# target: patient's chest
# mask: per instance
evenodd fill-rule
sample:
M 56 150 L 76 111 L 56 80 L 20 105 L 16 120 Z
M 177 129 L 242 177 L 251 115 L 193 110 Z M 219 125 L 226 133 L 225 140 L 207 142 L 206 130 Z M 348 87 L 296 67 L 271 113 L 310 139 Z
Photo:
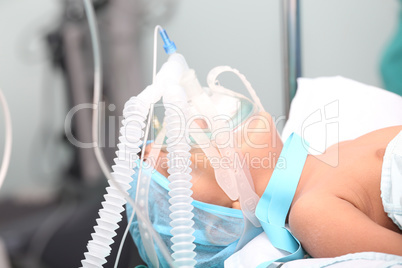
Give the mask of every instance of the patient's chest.
M 394 127 L 376 131 L 352 141 L 343 142 L 336 146 L 330 147 L 322 157 L 310 156 L 306 165 L 306 176 L 302 175 L 303 187 L 300 194 L 320 194 L 324 193 L 336 196 L 349 202 L 360 210 L 374 221 L 382 226 L 395 231 L 400 231 L 398 228 L 386 214 L 382 204 L 380 187 L 383 158 L 388 143 L 398 134 L 402 127 Z M 332 159 L 337 158 L 338 160 L 336 165 L 332 165 L 325 162 L 328 157 Z

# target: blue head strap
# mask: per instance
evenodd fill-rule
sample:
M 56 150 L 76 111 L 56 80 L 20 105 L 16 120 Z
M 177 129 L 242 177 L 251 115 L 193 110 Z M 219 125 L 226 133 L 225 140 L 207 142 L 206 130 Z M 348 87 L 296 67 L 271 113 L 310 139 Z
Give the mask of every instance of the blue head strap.
M 285 228 L 285 221 L 297 187 L 307 156 L 308 145 L 301 137 L 296 134 L 292 133 L 285 143 L 279 159 L 269 182 L 256 208 L 256 215 L 268 237 L 272 244 L 277 248 L 291 253 L 284 257 L 260 264 L 257 268 L 267 267 L 274 262 L 285 262 L 303 258 L 305 253 L 301 246 L 300 242 L 293 236 L 289 230 Z M 279 167 L 278 163 L 281 158 L 286 161 L 284 167 Z

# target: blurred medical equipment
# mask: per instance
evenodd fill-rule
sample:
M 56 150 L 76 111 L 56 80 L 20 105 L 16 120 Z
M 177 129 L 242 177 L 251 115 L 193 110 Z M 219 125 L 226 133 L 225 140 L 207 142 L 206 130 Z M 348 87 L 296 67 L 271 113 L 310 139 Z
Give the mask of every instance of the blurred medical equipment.
M 136 89 L 140 87 L 142 81 L 140 69 L 140 53 L 138 47 L 138 39 L 141 33 L 141 28 L 154 20 L 165 21 L 174 14 L 175 0 L 156 1 L 92 0 L 97 14 L 100 30 L 99 34 L 102 42 L 102 57 L 107 60 L 107 64 L 102 63 L 100 67 L 104 70 L 102 78 L 102 93 L 100 107 L 100 112 L 102 120 L 101 130 L 103 134 L 99 144 L 108 163 L 112 165 L 114 154 L 114 149 L 118 135 L 118 123 L 116 117 L 121 115 L 125 101 L 133 94 L 139 93 Z M 48 43 L 54 55 L 54 64 L 63 71 L 67 85 L 68 110 L 83 107 L 73 114 L 72 123 L 72 131 L 68 130 L 67 134 L 71 132 L 69 139 L 73 144 L 80 142 L 84 146 L 73 146 L 74 156 L 69 174 L 89 184 L 96 184 L 103 175 L 98 165 L 92 146 L 92 106 L 87 107 L 82 105 L 92 103 L 92 75 L 93 69 L 91 53 L 91 44 L 89 31 L 85 16 L 83 0 L 64 0 L 64 14 L 60 26 L 48 36 Z
M 92 148 L 80 148 L 70 144 L 62 132 L 50 133 L 57 143 L 57 150 L 61 144 L 72 157 L 63 162 L 67 169 L 52 175 L 51 182 L 58 188 L 53 195 L 34 202 L 25 200 L 30 197 L 23 196 L 23 204 L 14 198 L 1 204 L 1 209 L 7 217 L 2 217 L 0 230 L 12 262 L 17 267 L 78 267 L 99 208 L 101 195 L 104 191 L 106 183 L 97 163 Z M 111 162 L 114 151 L 118 122 L 116 115 L 120 115 L 125 101 L 132 95 L 139 93 L 134 91 L 142 82 L 139 67 L 140 62 L 138 42 L 142 29 L 156 20 L 164 22 L 175 13 L 175 0 L 151 1 L 93 0 L 98 15 L 101 38 L 103 46 L 102 56 L 107 60 L 103 85 L 102 122 L 107 122 L 102 126 L 102 134 L 101 144 L 107 160 Z M 62 0 L 60 4 L 60 23 L 40 29 L 33 34 L 37 40 L 45 41 L 49 54 L 49 67 L 53 69 L 53 73 L 44 72 L 46 81 L 50 80 L 49 75 L 58 79 L 58 71 L 65 79 L 66 84 L 65 105 L 68 110 L 78 105 L 92 102 L 92 63 L 90 41 L 82 0 Z M 87 144 L 91 144 L 91 107 L 76 113 L 72 121 L 72 133 L 77 140 Z M 120 260 L 122 266 L 133 266 L 143 264 L 131 239 L 126 241 Z M 42 166 L 38 166 L 39 154 L 33 154 L 31 172 L 42 172 Z M 120 240 L 127 223 L 124 213 L 116 238 Z M 48 105 L 44 105 L 45 113 L 52 114 L 53 110 Z M 49 131 L 40 140 L 50 141 Z M 51 148 L 48 155 L 53 156 L 58 153 Z M 115 259 L 117 248 L 110 257 Z M 38 142 L 39 149 L 43 150 L 42 144 Z M 54 164 L 54 157 L 47 162 Z M 55 29 L 49 33 L 49 28 Z M 49 86 L 49 90 L 55 89 Z
M 0 267 L 5 268 L 11 268 L 7 252 L 7 250 L 2 240 L 0 238 Z
M 118 1 L 95 1 L 94 5 L 97 11 L 102 26 L 101 37 L 105 40 L 102 53 L 104 57 L 108 59 L 108 64 L 104 66 L 100 63 L 99 68 L 105 69 L 106 76 L 102 76 L 100 83 L 97 87 L 102 87 L 103 93 L 99 98 L 106 103 L 98 103 L 105 121 L 102 127 L 103 137 L 100 145 L 108 162 L 112 163 L 114 142 L 119 128 L 109 127 L 114 122 L 113 115 L 121 112 L 125 101 L 130 95 L 133 88 L 138 88 L 140 80 L 138 69 L 138 53 L 134 46 L 140 30 L 138 26 L 141 17 L 136 14 L 141 8 L 137 1 Z M 66 16 L 63 20 L 59 31 L 50 36 L 51 44 L 57 49 L 64 50 L 64 55 L 59 64 L 65 72 L 69 89 L 68 93 L 70 102 L 68 107 L 72 108 L 87 103 L 92 103 L 91 80 L 91 72 L 93 68 L 91 64 L 90 52 L 91 48 L 82 0 L 70 0 L 65 3 Z M 71 171 L 80 178 L 89 183 L 95 183 L 102 175 L 92 149 L 81 146 L 74 149 L 76 155 Z M 93 141 L 92 137 L 91 116 L 93 112 L 90 107 L 82 109 L 74 115 L 72 128 L 74 139 L 90 147 Z

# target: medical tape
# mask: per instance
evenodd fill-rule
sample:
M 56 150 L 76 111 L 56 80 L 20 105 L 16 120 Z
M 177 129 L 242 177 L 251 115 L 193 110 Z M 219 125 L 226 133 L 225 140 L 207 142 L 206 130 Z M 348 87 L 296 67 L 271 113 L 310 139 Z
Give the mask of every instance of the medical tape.
M 238 200 L 239 196 L 237 189 L 236 181 L 231 178 L 235 178 L 233 170 L 225 168 L 220 165 L 216 166 L 217 165 L 210 165 L 213 167 L 216 180 L 220 187 L 221 187 L 231 200 Z M 190 135 L 199 146 L 200 144 L 200 148 L 206 156 L 210 161 L 215 158 L 217 159 L 221 159 L 221 156 L 218 150 L 214 147 L 212 145 L 208 137 L 197 124 L 194 128 L 202 131 L 195 133 L 190 133 Z M 226 192 L 225 189 L 232 189 Z
M 289 230 L 285 228 L 285 223 L 288 212 L 298 185 L 299 181 L 308 153 L 308 144 L 301 137 L 296 134 L 292 133 L 284 145 L 278 161 L 282 158 L 285 162 L 284 168 L 280 168 L 277 164 L 269 182 L 257 206 L 256 215 L 259 220 L 271 243 L 277 248 L 291 253 L 284 257 L 259 264 L 258 268 L 264 268 L 275 262 L 285 262 L 303 258 L 305 253 L 299 241 Z

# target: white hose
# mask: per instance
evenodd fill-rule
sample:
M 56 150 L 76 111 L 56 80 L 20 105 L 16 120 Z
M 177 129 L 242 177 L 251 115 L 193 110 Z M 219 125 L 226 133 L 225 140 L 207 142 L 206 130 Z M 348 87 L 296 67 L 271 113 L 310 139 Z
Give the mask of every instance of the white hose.
M 94 227 L 95 233 L 91 234 L 92 240 L 88 242 L 88 252 L 84 254 L 86 259 L 82 261 L 83 267 L 101 267 L 106 262 L 106 258 L 110 253 L 111 249 L 110 246 L 113 242 L 113 237 L 117 234 L 113 231 L 119 227 L 118 224 L 122 218 L 121 213 L 124 209 L 123 206 L 126 202 L 125 198 L 119 191 L 115 184 L 126 191 L 130 188 L 131 177 L 134 173 L 133 166 L 138 158 L 138 154 L 140 151 L 140 147 L 144 133 L 143 129 L 145 125 L 144 121 L 146 120 L 148 114 L 149 104 L 136 97 L 132 97 L 125 105 L 123 112 L 124 120 L 122 121 L 123 125 L 120 130 L 120 135 L 117 156 L 114 160 L 115 164 L 112 168 L 113 170 L 112 175 L 115 181 L 108 180 L 110 186 L 106 188 L 107 192 L 105 196 L 105 201 L 101 203 L 103 207 L 99 212 L 100 217 L 97 221 L 97 226 Z
M 117 234 L 113 231 L 118 228 L 118 223 L 122 218 L 120 214 L 123 210 L 123 206 L 126 202 L 125 197 L 132 205 L 134 211 L 136 208 L 136 204 L 132 202 L 131 198 L 128 196 L 127 191 L 130 187 L 129 183 L 132 180 L 130 176 L 123 176 L 117 172 L 128 174 L 130 171 L 130 163 L 127 157 L 128 166 L 119 170 L 112 175 L 106 162 L 103 153 L 98 146 L 99 137 L 98 133 L 99 123 L 99 113 L 98 109 L 94 109 L 93 113 L 92 130 L 93 140 L 95 144 L 95 154 L 98 161 L 103 172 L 108 179 L 109 186 L 107 189 L 108 194 L 105 195 L 105 202 L 102 203 L 103 207 L 99 212 L 100 217 L 97 221 L 97 226 L 94 227 L 95 231 L 92 235 L 92 240 L 87 243 L 88 252 L 84 254 L 85 258 L 82 262 L 83 267 L 89 268 L 92 267 L 101 267 L 106 262 L 105 258 L 110 254 L 110 246 L 113 242 L 113 237 Z M 102 68 L 100 48 L 96 18 L 91 2 L 88 0 L 83 0 L 90 30 L 94 57 L 94 103 L 97 108 L 101 98 L 102 82 Z M 131 153 L 140 151 L 138 143 L 131 148 Z M 116 166 L 122 166 L 125 164 L 118 160 L 115 159 Z M 148 110 L 144 109 L 142 119 L 148 115 Z M 141 136 L 137 137 L 139 142 Z M 136 134 L 144 135 L 141 132 Z M 142 214 L 138 216 L 142 219 Z
M 176 267 L 194 267 L 196 263 L 195 257 L 194 230 L 192 227 L 194 223 L 192 219 L 194 215 L 192 212 L 193 207 L 191 204 L 193 200 L 191 188 L 191 171 L 190 148 L 188 134 L 186 130 L 186 121 L 185 114 L 188 110 L 187 103 L 187 99 L 183 88 L 177 85 L 167 89 L 163 98 L 165 109 L 167 136 L 168 165 L 169 181 L 170 208 L 171 214 L 170 213 L 171 222 L 172 246 L 174 263 Z
M 92 235 L 92 240 L 87 243 L 88 252 L 84 254 L 86 258 L 81 262 L 84 268 L 100 267 L 107 262 L 105 258 L 109 255 L 111 250 L 110 246 L 113 242 L 113 237 L 117 234 L 113 231 L 118 228 L 118 223 L 122 218 L 120 214 L 124 209 L 123 205 L 128 201 L 132 207 L 138 218 L 159 247 L 162 255 L 170 266 L 173 266 L 172 260 L 168 250 L 160 237 L 152 227 L 148 217 L 144 216 L 138 207 L 139 207 L 128 194 L 127 190 L 131 187 L 130 183 L 132 179 L 134 165 L 138 159 L 137 153 L 140 151 L 139 146 L 142 144 L 141 139 L 144 135 L 142 129 L 148 113 L 150 104 L 154 103 L 160 99 L 161 95 L 159 90 L 155 90 L 149 89 L 142 92 L 138 97 L 131 98 L 126 104 L 123 113 L 124 118 L 123 122 L 123 126 L 120 130 L 121 136 L 119 139 L 117 158 L 114 159 L 115 163 L 113 167 L 114 172 L 111 174 L 103 154 L 98 145 L 99 137 L 98 133 L 99 123 L 99 113 L 98 109 L 94 109 L 93 115 L 92 128 L 93 140 L 95 144 L 95 154 L 98 161 L 103 172 L 107 178 L 110 186 L 106 189 L 108 193 L 104 196 L 105 200 L 102 204 L 103 208 L 99 210 L 100 218 L 97 219 L 97 226 L 94 227 L 95 231 Z M 83 0 L 90 30 L 94 59 L 94 103 L 96 108 L 101 98 L 102 82 L 102 69 L 100 47 L 96 18 L 94 10 L 90 0 Z M 178 58 L 180 67 L 182 67 L 184 59 Z M 182 68 L 174 68 L 176 72 Z
M 112 180 L 109 180 L 109 185 L 105 199 L 102 203 L 103 208 L 99 212 L 100 217 L 97 221 L 98 225 L 94 227 L 95 231 L 92 235 L 92 239 L 88 244 L 88 252 L 84 254 L 86 259 L 81 262 L 84 268 L 101 267 L 106 262 L 106 258 L 110 253 L 110 246 L 113 242 L 113 238 L 116 234 L 115 232 L 122 217 L 120 213 L 124 210 L 123 206 L 126 202 L 124 198 L 127 194 L 134 171 L 135 164 L 138 159 L 138 155 L 144 134 L 145 121 L 148 115 L 150 104 L 160 100 L 161 92 L 170 89 L 163 86 L 178 84 L 178 81 L 184 69 L 188 68 L 183 57 L 178 54 L 171 56 L 168 62 L 163 65 L 153 85 L 148 87 L 136 97 L 132 97 L 125 105 L 123 112 L 123 119 L 120 133 L 117 156 L 114 160 L 115 164 L 113 167 Z M 144 223 L 144 227 L 149 234 L 156 240 L 163 255 L 170 265 L 171 263 L 166 246 L 160 244 L 160 239 L 156 239 L 152 226 L 149 223 L 149 217 L 139 217 L 139 222 Z M 138 203 L 132 207 L 139 207 L 138 214 L 146 204 Z M 126 191 L 121 194 L 120 189 Z

